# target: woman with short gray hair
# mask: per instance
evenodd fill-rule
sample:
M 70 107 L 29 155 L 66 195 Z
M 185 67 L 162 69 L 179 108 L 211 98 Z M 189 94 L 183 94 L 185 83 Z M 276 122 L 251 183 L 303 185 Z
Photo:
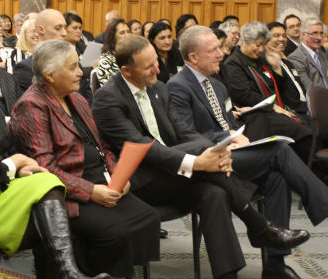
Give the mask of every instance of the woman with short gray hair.
M 84 272 L 93 275 L 103 272 L 120 277 L 133 277 L 133 265 L 146 265 L 151 260 L 159 259 L 159 218 L 157 212 L 151 206 L 136 198 L 133 194 L 129 193 L 130 183 L 126 183 L 121 191 L 117 191 L 108 187 L 112 171 L 115 164 L 112 153 L 103 149 L 95 123 L 88 102 L 78 93 L 82 74 L 79 65 L 79 58 L 73 46 L 68 42 L 61 40 L 46 40 L 35 49 L 32 65 L 36 82 L 32 84 L 14 106 L 10 125 L 10 129 L 15 138 L 20 151 L 34 158 L 39 164 L 58 176 L 67 188 L 67 197 L 66 202 L 70 220 L 70 226 L 77 240 L 78 255 L 77 259 L 78 265 Z M 59 277 L 65 279 L 75 279 L 75 277 Z

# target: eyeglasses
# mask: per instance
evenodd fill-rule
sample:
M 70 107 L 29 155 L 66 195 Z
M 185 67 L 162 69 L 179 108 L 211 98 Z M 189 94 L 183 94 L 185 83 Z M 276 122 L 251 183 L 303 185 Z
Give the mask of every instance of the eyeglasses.
M 315 37 L 322 36 L 320 37 L 324 37 L 327 35 L 323 32 L 311 32 L 313 33 L 303 32 L 305 33 L 309 35 L 310 36 Z
M 240 37 L 240 33 L 235 31 L 236 32 L 228 32 L 230 33 L 234 36 L 236 36 Z

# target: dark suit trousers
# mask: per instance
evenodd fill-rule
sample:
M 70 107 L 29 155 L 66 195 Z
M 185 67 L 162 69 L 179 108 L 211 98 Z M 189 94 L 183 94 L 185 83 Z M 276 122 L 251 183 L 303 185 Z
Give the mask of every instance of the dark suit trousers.
M 251 180 L 259 186 L 259 190 L 265 197 L 264 201 L 265 207 L 265 217 L 270 220 L 275 224 L 284 227 L 288 227 L 290 214 L 291 200 L 291 189 L 301 196 L 307 214 L 313 224 L 316 225 L 323 221 L 328 216 L 328 187 L 319 179 L 315 176 L 312 172 L 287 144 L 273 143 L 265 145 L 258 146 L 251 148 L 232 151 L 233 165 L 234 170 L 242 177 Z M 270 248 L 269 252 L 271 255 L 276 254 L 285 254 L 289 251 L 281 251 Z
M 230 198 L 226 191 L 212 183 L 196 178 L 188 179 L 182 176 L 171 176 L 161 171 L 154 170 L 156 173 L 153 180 L 148 184 L 135 190 L 133 193 L 143 200 L 152 205 L 172 204 L 181 210 L 186 212 L 195 211 L 200 215 L 200 224 L 204 238 L 212 270 L 213 277 L 218 277 L 228 272 L 239 270 L 245 266 L 244 258 L 231 219 L 231 213 Z

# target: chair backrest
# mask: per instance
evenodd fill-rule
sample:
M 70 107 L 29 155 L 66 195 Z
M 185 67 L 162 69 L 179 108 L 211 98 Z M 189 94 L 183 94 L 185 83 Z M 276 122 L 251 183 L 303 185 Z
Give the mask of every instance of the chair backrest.
M 314 87 L 308 91 L 307 96 L 307 102 L 308 110 L 313 122 L 316 136 L 324 140 L 328 140 L 328 89 L 320 87 Z
M 100 88 L 100 84 L 97 77 L 96 69 L 93 69 L 90 74 L 90 82 L 93 95 L 95 95 L 96 90 Z

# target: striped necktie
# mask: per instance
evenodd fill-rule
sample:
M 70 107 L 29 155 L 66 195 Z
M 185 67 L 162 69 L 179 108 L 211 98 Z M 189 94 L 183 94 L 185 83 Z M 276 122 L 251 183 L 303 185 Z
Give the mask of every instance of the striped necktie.
M 151 103 L 149 97 L 148 97 L 145 89 L 141 89 L 136 93 L 141 108 L 143 117 L 145 121 L 149 131 L 155 139 L 156 138 L 161 144 L 165 145 L 165 144 L 161 138 L 158 127 L 157 123 Z
M 205 87 L 205 91 L 207 98 L 214 113 L 216 120 L 217 120 L 224 131 L 228 131 L 230 128 L 229 129 L 229 125 L 227 122 L 224 118 L 222 112 L 222 110 L 218 101 L 214 93 L 211 85 L 209 79 L 205 79 L 203 82 L 203 84 Z

